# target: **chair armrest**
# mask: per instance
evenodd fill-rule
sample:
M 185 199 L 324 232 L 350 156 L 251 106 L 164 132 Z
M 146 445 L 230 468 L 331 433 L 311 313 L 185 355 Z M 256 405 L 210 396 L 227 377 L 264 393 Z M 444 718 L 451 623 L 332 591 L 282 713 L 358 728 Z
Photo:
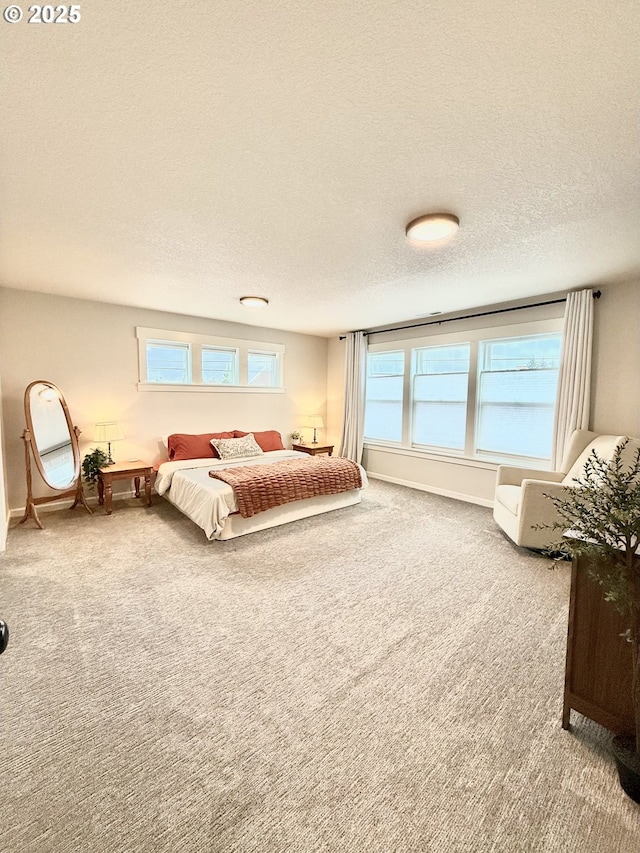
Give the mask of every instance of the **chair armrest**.
M 539 497 L 547 501 L 551 505 L 549 499 L 545 497 L 547 495 L 555 497 L 561 497 L 568 489 L 573 488 L 569 485 L 561 482 L 547 481 L 536 479 L 531 479 L 525 478 L 521 484 L 523 500 L 526 500 L 525 495 L 535 498 Z
M 536 524 L 545 524 L 550 525 L 560 520 L 559 516 L 552 502 L 550 497 L 564 497 L 572 487 L 562 483 L 532 479 L 523 479 L 521 487 L 521 499 L 518 513 L 520 517 L 522 525 L 529 527 Z
M 544 471 L 537 469 L 531 469 L 512 466 L 501 465 L 497 467 L 496 480 L 496 486 L 501 485 L 515 485 L 520 486 L 525 479 L 550 482 L 551 483 L 560 483 L 566 475 L 561 472 L 551 471 Z

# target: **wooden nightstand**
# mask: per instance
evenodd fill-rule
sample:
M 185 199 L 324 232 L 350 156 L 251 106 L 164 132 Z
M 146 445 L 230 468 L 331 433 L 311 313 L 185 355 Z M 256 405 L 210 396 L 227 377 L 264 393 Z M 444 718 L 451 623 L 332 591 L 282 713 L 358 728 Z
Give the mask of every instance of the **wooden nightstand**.
M 334 445 L 323 445 L 319 444 L 293 444 L 291 449 L 303 452 L 313 456 L 326 453 L 328 456 L 332 456 Z
M 130 462 L 117 463 L 100 469 L 98 473 L 98 501 L 100 505 L 105 505 L 106 514 L 112 514 L 112 484 L 114 480 L 129 479 L 134 480 L 136 498 L 140 497 L 140 479 L 144 476 L 144 487 L 147 506 L 151 506 L 151 476 L 152 466 L 141 460 L 128 461 Z

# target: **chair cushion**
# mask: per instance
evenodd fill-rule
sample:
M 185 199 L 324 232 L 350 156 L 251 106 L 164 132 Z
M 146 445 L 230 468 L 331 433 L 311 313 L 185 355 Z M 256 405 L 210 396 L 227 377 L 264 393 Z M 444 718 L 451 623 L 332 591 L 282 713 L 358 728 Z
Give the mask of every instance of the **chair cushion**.
M 569 485 L 574 484 L 575 479 L 580 478 L 584 475 L 584 466 L 594 450 L 600 459 L 610 461 L 617 447 L 625 437 L 613 435 L 601 435 L 589 443 L 576 460 L 566 475 L 562 482 Z
M 500 485 L 496 487 L 495 498 L 499 502 L 514 515 L 518 514 L 519 505 L 521 498 L 521 487 L 514 485 Z

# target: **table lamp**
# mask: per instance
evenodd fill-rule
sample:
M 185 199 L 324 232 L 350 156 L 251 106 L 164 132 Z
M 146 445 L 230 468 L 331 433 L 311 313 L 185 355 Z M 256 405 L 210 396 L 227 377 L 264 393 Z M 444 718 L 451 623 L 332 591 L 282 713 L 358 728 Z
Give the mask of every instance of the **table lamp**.
M 322 416 L 318 415 L 307 415 L 304 426 L 308 428 L 313 428 L 313 439 L 312 444 L 318 444 L 317 435 L 317 428 L 324 428 L 324 422 Z
M 98 443 L 107 443 L 108 447 L 107 460 L 108 465 L 115 464 L 111 454 L 111 442 L 124 439 L 124 435 L 118 422 L 102 422 L 95 424 L 94 431 L 93 440 Z

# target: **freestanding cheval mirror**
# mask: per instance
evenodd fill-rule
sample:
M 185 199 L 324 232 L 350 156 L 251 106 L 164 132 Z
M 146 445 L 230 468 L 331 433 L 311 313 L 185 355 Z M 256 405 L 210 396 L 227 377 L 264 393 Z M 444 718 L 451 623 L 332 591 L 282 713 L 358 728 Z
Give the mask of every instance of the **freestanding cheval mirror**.
M 28 385 L 25 391 L 24 402 L 26 426 L 22 436 L 25 444 L 25 455 L 27 490 L 27 501 L 22 523 L 32 517 L 39 528 L 43 527 L 36 510 L 36 506 L 66 497 L 74 497 L 72 509 L 81 503 L 88 512 L 92 512 L 86 502 L 83 492 L 78 441 L 79 430 L 73 426 L 65 400 L 59 389 L 48 381 L 38 380 Z M 33 497 L 32 486 L 31 453 L 45 485 L 61 494 L 44 497 Z

